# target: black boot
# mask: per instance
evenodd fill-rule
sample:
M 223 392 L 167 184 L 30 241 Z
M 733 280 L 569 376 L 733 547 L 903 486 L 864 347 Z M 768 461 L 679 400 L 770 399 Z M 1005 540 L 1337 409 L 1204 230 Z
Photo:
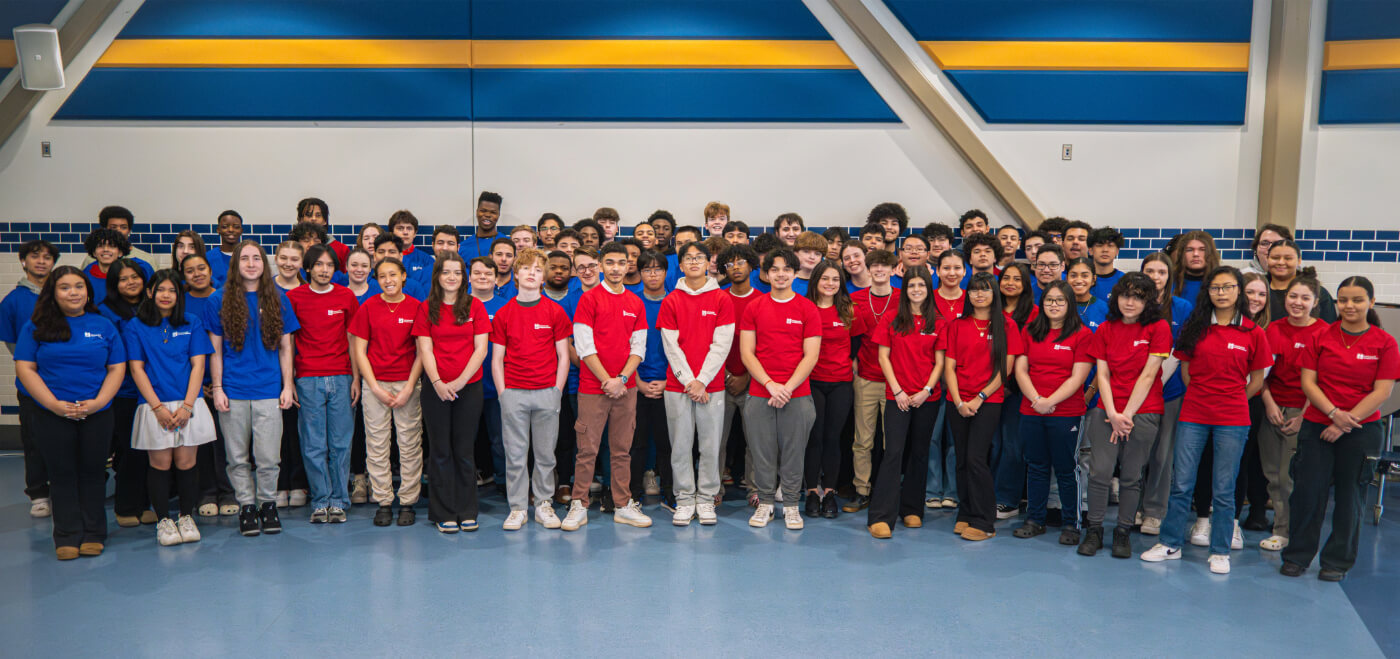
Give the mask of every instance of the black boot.
M 1103 545 L 1103 529 L 1101 525 L 1091 525 L 1086 531 L 1083 539 L 1078 548 L 1077 553 L 1084 556 L 1094 556 Z
M 1119 527 L 1114 529 L 1112 547 L 1112 557 L 1117 558 L 1125 559 L 1132 557 L 1132 549 L 1130 539 L 1131 530 L 1127 528 Z

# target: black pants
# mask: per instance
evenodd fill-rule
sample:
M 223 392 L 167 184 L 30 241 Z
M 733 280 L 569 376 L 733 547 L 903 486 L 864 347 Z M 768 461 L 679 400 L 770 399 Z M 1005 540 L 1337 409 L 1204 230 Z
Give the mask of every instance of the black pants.
M 203 399 L 213 417 L 216 434 L 215 441 L 199 445 L 197 452 L 197 465 L 201 493 L 200 504 L 211 503 L 221 504 L 226 503 L 236 503 L 235 495 L 227 474 L 227 460 L 219 417 L 213 405 L 212 399 L 207 397 Z
M 429 501 L 429 519 L 435 523 L 457 522 L 476 519 L 478 515 L 478 498 L 474 457 L 477 432 L 483 405 L 483 386 L 480 381 L 468 385 L 458 392 L 458 398 L 452 401 L 442 401 L 437 395 L 429 378 L 425 374 L 422 378 L 423 395 L 420 400 L 425 431 L 432 433 L 434 440 L 430 445 L 426 468 L 431 486 Z
M 917 408 L 902 412 L 895 401 L 886 401 L 884 412 L 884 450 L 878 475 L 873 482 L 870 506 L 868 510 L 868 525 L 880 522 L 893 525 L 897 518 L 913 515 L 922 518 L 925 509 L 924 497 L 927 480 L 930 440 L 936 427 L 941 408 L 939 401 L 930 401 Z
M 963 417 L 957 410 L 956 404 L 950 401 L 946 406 L 945 419 L 953 435 L 956 460 L 957 493 L 959 500 L 958 521 L 988 533 L 993 533 L 996 517 L 994 483 L 990 468 L 990 454 L 994 438 L 1000 422 L 1001 403 L 983 403 L 977 414 L 969 418 Z
M 298 409 L 294 406 L 282 411 L 283 423 L 283 431 L 281 441 L 281 463 L 278 479 L 277 490 L 284 491 L 299 489 L 309 489 L 300 446 L 298 426 Z
M 648 456 L 650 442 L 654 442 L 656 447 L 655 470 L 663 496 L 672 495 L 673 489 L 673 473 L 671 465 L 671 448 L 664 399 L 654 399 L 643 396 L 639 392 L 637 396 L 636 409 L 636 425 L 632 444 L 630 449 L 631 463 L 630 483 L 633 490 L 633 498 L 640 502 L 644 491 L 642 484 Z
M 367 474 L 367 452 L 362 405 L 357 404 L 352 407 L 351 412 L 354 416 L 354 428 L 352 438 L 350 457 L 350 471 L 351 475 Z
M 853 387 L 851 382 L 825 382 L 811 380 L 810 385 L 816 416 L 810 433 L 805 455 L 804 472 L 806 489 L 833 489 L 837 487 L 841 464 L 841 433 L 853 407 Z
M 1317 553 L 1330 490 L 1335 498 L 1331 533 L 1321 550 L 1320 567 L 1346 572 L 1354 565 L 1358 552 L 1359 532 L 1368 485 L 1374 474 L 1374 463 L 1366 456 L 1378 454 L 1382 439 L 1382 429 L 1379 421 L 1364 424 L 1331 443 L 1320 438 L 1326 426 L 1304 420 L 1299 431 L 1297 451 L 1289 464 L 1295 487 L 1290 498 L 1290 540 L 1282 555 L 1284 561 L 1308 567 Z
M 575 469 L 577 444 L 576 433 L 574 428 L 577 418 L 577 393 L 566 393 L 561 396 L 561 401 L 559 413 L 559 428 L 557 436 L 555 453 L 556 459 L 556 486 L 571 486 Z
M 113 398 L 110 409 L 113 413 L 113 431 L 110 437 L 110 449 L 115 477 L 114 514 L 121 516 L 138 516 L 151 507 L 147 486 L 149 462 L 146 452 L 132 448 L 132 433 L 135 414 L 140 401 L 133 398 Z
M 25 494 L 31 500 L 48 498 L 50 494 L 49 478 L 42 456 L 34 439 L 33 417 L 39 407 L 30 396 L 18 394 L 20 430 L 25 473 Z
M 79 421 L 63 418 L 37 405 L 32 419 L 36 437 L 43 438 L 38 444 L 49 473 L 52 510 L 53 536 L 55 547 L 76 547 L 86 542 L 106 543 L 107 523 L 105 508 L 105 464 L 111 447 L 114 413 L 111 407 Z

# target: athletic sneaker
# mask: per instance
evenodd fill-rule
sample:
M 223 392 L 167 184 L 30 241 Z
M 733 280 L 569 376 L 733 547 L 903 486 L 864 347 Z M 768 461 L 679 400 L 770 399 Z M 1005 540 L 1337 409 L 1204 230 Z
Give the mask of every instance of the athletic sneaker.
M 247 505 L 240 508 L 239 517 L 239 527 L 241 535 L 250 537 L 260 535 L 261 531 L 259 524 L 259 520 L 258 509 L 252 505 Z
M 578 499 L 572 499 L 568 512 L 560 524 L 563 531 L 574 531 L 588 523 L 587 509 L 582 500 Z
M 43 518 L 51 516 L 51 503 L 49 498 L 35 498 L 31 503 L 30 516 L 36 518 Z
M 1230 549 L 1235 550 L 1239 550 L 1243 549 L 1243 541 L 1241 527 L 1239 521 L 1235 519 L 1234 523 L 1232 537 L 1230 545 Z
M 537 502 L 535 508 L 535 514 L 534 518 L 535 522 L 540 524 L 547 529 L 560 529 L 561 523 L 555 511 L 548 501 L 542 502 Z
M 310 517 L 310 523 L 315 524 L 328 523 L 328 509 L 323 507 L 314 510 Z
M 1160 535 L 1161 520 L 1154 517 L 1144 517 L 1140 527 L 1140 532 L 1144 535 Z
M 273 502 L 265 502 L 259 511 L 259 515 L 262 532 L 268 534 L 273 534 L 280 533 L 282 529 L 279 514 Z
M 1180 560 L 1182 552 L 1181 549 L 1170 549 L 1165 544 L 1158 543 L 1151 548 L 1140 555 L 1141 560 L 1147 562 L 1161 562 L 1167 560 Z
M 705 525 L 713 525 L 717 523 L 717 517 L 714 504 L 707 502 L 702 502 L 697 507 L 697 514 L 700 524 Z
M 1210 543 L 1210 537 L 1211 525 L 1209 517 L 1198 517 L 1189 534 L 1189 541 L 1192 545 L 1199 546 L 1208 547 Z
M 958 502 L 954 499 L 950 497 L 944 497 L 942 500 L 942 508 L 958 508 Z
M 640 503 L 635 500 L 629 499 L 626 505 L 617 508 L 614 513 L 614 522 L 641 528 L 651 527 L 652 523 L 651 518 L 645 515 L 642 511 Z
M 785 505 L 784 510 L 784 519 L 787 530 L 803 530 L 804 524 L 799 509 L 795 506 L 791 505 Z
M 352 504 L 363 504 L 368 502 L 369 491 L 368 480 L 366 474 L 356 474 L 351 477 L 350 492 L 350 500 Z
M 935 497 L 925 499 L 925 507 L 929 509 L 939 509 L 943 508 L 942 499 Z
M 651 470 L 644 471 L 643 479 L 644 491 L 645 495 L 652 496 L 660 495 L 661 492 L 658 478 L 655 472 Z
M 159 519 L 156 527 L 158 543 L 162 546 L 171 546 L 183 543 L 179 532 L 175 524 L 169 517 Z
M 998 504 L 996 508 L 996 517 L 1000 520 L 1008 519 L 1016 517 L 1019 513 L 1018 507 L 1006 505 Z
M 288 506 L 293 507 L 298 507 L 306 505 L 308 501 L 309 495 L 308 491 L 304 489 L 297 489 L 289 491 L 288 495 Z
M 774 515 L 774 508 L 772 504 L 764 504 L 760 503 L 751 517 L 748 522 L 751 527 L 761 528 L 766 526 L 772 519 Z
M 1229 555 L 1220 555 L 1214 554 L 1209 556 L 1208 561 L 1210 571 L 1215 574 L 1228 574 L 1230 571 L 1230 559 Z
M 327 512 L 327 519 L 328 523 L 336 524 L 337 523 L 345 523 L 347 520 L 347 516 L 345 510 L 336 506 L 331 506 Z
M 188 515 L 181 515 L 176 523 L 176 527 L 180 534 L 182 542 L 187 543 L 197 542 L 201 540 L 201 535 L 196 526 L 192 517 Z
M 275 502 L 277 508 L 286 508 L 289 504 L 289 492 L 285 490 L 278 490 L 275 494 Z
M 527 519 L 526 511 L 522 510 L 512 510 L 504 522 L 503 529 L 509 531 L 513 531 L 520 530 Z
M 688 526 L 691 520 L 695 517 L 696 509 L 694 505 L 686 504 L 682 504 L 677 506 L 673 515 L 672 523 L 676 526 Z

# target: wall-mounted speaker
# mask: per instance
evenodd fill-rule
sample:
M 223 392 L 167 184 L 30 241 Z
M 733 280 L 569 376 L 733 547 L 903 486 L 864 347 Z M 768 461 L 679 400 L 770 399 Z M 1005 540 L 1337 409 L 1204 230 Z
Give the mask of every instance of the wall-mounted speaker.
M 62 61 L 60 55 L 58 31 L 52 25 L 32 24 L 13 28 L 13 37 L 17 55 L 17 60 L 21 73 L 21 85 L 24 89 L 41 91 L 63 89 L 65 85 Z

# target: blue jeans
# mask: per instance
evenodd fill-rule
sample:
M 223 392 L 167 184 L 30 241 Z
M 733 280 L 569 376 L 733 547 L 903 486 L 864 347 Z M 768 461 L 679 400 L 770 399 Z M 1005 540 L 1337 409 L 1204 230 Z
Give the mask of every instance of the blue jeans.
M 1069 528 L 1075 528 L 1078 516 L 1068 513 L 1076 510 L 1079 498 L 1075 471 L 1078 428 L 1082 417 L 1051 417 L 1031 414 L 1022 417 L 1019 424 L 1021 442 L 1024 448 L 1025 466 L 1028 478 L 1028 520 L 1044 525 L 1046 518 L 1052 467 L 1055 473 L 1061 510 L 1065 512 L 1062 523 Z
M 1020 408 L 1022 394 L 1007 392 L 1003 405 L 998 435 L 993 444 L 993 459 L 996 503 L 1000 505 L 1018 507 L 1027 482 L 1027 473 L 1020 430 L 1021 417 Z
M 1172 549 L 1182 548 L 1186 531 L 1193 520 L 1191 505 L 1199 461 L 1208 442 L 1213 442 L 1212 502 L 1210 548 L 1211 555 L 1228 555 L 1233 532 L 1235 513 L 1234 489 L 1250 426 L 1215 426 L 1177 421 L 1171 488 L 1167 517 L 1161 529 L 1161 543 Z
M 500 401 L 498 397 L 491 397 L 483 400 L 482 417 L 485 423 L 491 447 L 492 462 L 498 485 L 504 487 L 506 477 L 505 454 L 502 430 L 502 422 Z
M 957 499 L 956 475 L 956 459 L 953 438 L 947 425 L 940 416 L 940 421 L 936 426 L 932 434 L 928 462 L 928 477 L 925 494 L 927 498 L 944 498 Z
M 302 455 L 310 492 L 310 502 L 313 509 L 335 507 L 350 509 L 348 488 L 350 453 L 354 430 L 354 421 L 351 412 L 350 395 L 351 375 L 296 378 L 295 383 L 299 404 L 298 425 Z

